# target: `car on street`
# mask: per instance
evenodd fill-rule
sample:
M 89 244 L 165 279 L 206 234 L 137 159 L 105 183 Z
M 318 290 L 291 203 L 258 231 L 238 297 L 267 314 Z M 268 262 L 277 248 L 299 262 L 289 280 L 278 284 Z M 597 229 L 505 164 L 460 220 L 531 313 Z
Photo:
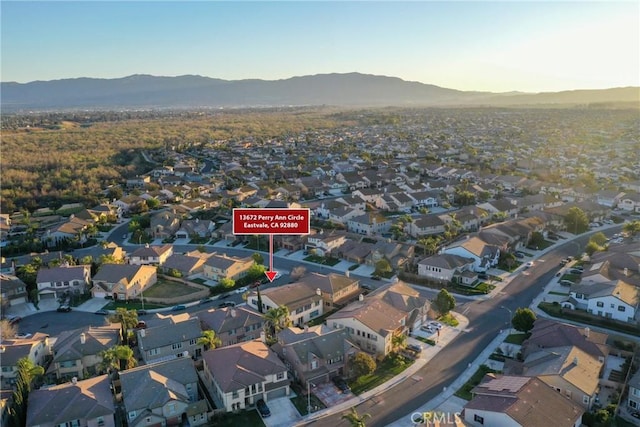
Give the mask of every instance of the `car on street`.
M 179 311 L 184 310 L 187 308 L 183 305 L 176 305 L 171 308 L 171 311 Z
M 575 283 L 569 280 L 562 280 L 558 283 L 562 286 L 569 286 L 569 287 L 574 285 Z
M 342 393 L 346 393 L 350 391 L 350 388 L 345 380 L 341 377 L 335 377 L 334 376 L 333 381 L 336 386 Z
M 248 287 L 246 286 L 239 288 L 235 290 L 235 293 L 238 294 L 242 294 L 248 291 Z
M 516 258 L 524 258 L 524 256 L 525 256 L 523 252 L 518 251 L 517 250 L 514 254 Z
M 19 323 L 22 318 L 19 316 L 13 315 L 9 315 L 5 318 L 8 320 L 9 324 L 14 324 Z
M 99 309 L 101 310 L 97 310 L 94 314 L 99 315 L 107 315 L 109 314 L 107 310 L 103 309 Z
M 360 286 L 362 289 L 369 290 L 369 291 L 373 289 L 374 288 L 370 285 L 366 284 L 361 284 Z
M 138 309 L 140 310 L 137 310 L 137 315 L 139 316 L 146 315 L 148 314 L 147 310 L 142 309 Z
M 235 307 L 236 304 L 234 302 L 228 301 L 230 302 L 224 302 L 219 304 L 218 307 L 219 308 L 231 307 Z
M 525 268 L 528 268 L 533 267 L 534 263 L 533 261 L 529 261 L 525 264 Z
M 207 304 L 213 301 L 214 300 L 210 297 L 207 297 L 200 300 L 199 305 L 202 305 Z
M 270 416 L 271 414 L 270 410 L 266 403 L 265 403 L 263 399 L 259 399 L 256 404 L 256 407 L 261 417 L 265 418 Z
M 67 305 L 62 305 L 58 307 L 56 311 L 59 312 L 68 312 L 72 311 L 71 307 Z
M 20 339 L 26 339 L 31 337 L 33 335 L 30 333 L 17 333 L 16 335 L 15 333 L 15 338 Z

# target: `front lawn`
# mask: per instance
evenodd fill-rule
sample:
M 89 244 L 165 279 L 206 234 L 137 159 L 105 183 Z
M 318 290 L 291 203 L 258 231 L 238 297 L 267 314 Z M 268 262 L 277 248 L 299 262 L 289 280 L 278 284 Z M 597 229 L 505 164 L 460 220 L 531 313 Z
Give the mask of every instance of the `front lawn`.
M 308 414 L 307 407 L 309 402 L 306 395 L 299 395 L 290 399 L 293 404 L 299 412 L 302 417 Z M 327 408 L 320 399 L 318 399 L 312 392 L 310 401 L 312 410 L 312 413 Z
M 107 310 L 115 310 L 118 308 L 125 308 L 129 310 L 150 309 L 162 308 L 166 306 L 155 304 L 145 303 L 143 308 L 143 304 L 139 301 L 126 301 L 119 300 L 115 301 L 111 301 L 104 306 L 103 308 Z
M 506 343 L 518 345 L 522 345 L 522 344 L 530 335 L 531 334 L 519 333 L 516 333 L 508 335 L 504 341 Z
M 306 257 L 305 256 L 304 261 L 306 261 L 324 265 L 333 266 L 339 263 L 340 261 L 339 259 L 335 258 L 329 258 L 316 255 L 310 255 Z
M 438 320 L 442 323 L 453 327 L 457 327 L 459 325 L 459 321 L 450 313 L 447 313 L 447 314 L 438 318 Z
M 640 336 L 640 331 L 637 326 L 630 324 L 590 314 L 583 310 L 578 310 L 564 309 L 560 304 L 556 303 L 542 302 L 537 306 L 551 316 L 561 318 L 572 320 L 587 324 L 598 326 L 617 331 L 634 335 L 635 336 Z
M 362 376 L 348 383 L 354 395 L 359 395 L 380 385 L 401 373 L 413 363 L 413 361 L 400 356 L 396 358 L 388 356 L 380 363 L 379 362 L 377 369 L 371 374 Z
M 156 284 L 145 290 L 143 296 L 151 298 L 170 298 L 180 296 L 188 295 L 198 291 L 198 289 L 189 286 L 185 284 L 164 279 L 159 279 Z
M 471 390 L 479 384 L 484 376 L 489 373 L 493 373 L 500 372 L 490 368 L 486 365 L 481 365 L 478 369 L 468 381 L 457 391 L 456 390 L 455 396 L 459 397 L 468 401 L 472 399 Z

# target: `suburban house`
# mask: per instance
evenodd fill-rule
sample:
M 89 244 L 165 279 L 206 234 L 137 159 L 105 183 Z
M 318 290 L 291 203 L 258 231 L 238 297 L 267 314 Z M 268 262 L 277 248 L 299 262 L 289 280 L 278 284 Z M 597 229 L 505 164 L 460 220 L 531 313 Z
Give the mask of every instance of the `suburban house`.
M 308 236 L 306 246 L 305 244 L 305 249 L 315 251 L 316 255 L 321 256 L 329 256 L 346 241 L 346 236 L 342 233 L 333 232 L 325 234 L 322 231 L 313 235 Z
M 203 312 L 199 312 L 198 317 L 201 323 L 202 330 L 213 330 L 221 341 L 221 346 L 227 346 L 246 341 L 252 341 L 260 338 L 264 323 L 264 319 L 262 314 L 244 306 L 240 306 L 232 308 L 213 309 Z
M 425 258 L 418 262 L 418 275 L 435 280 L 447 282 L 455 282 L 467 285 L 472 285 L 477 279 L 477 274 L 473 270 L 475 260 L 472 258 L 467 258 L 453 254 L 448 253 L 445 253 Z
M 193 220 L 183 220 L 178 231 L 174 234 L 177 239 L 184 238 L 184 239 L 196 236 L 202 238 L 207 238 L 211 237 L 211 234 L 215 228 L 215 223 L 210 220 L 201 220 L 197 218 Z
M 74 293 L 83 293 L 89 289 L 91 282 L 91 265 L 80 265 L 76 266 L 62 265 L 62 266 L 50 268 L 40 268 L 38 271 L 36 281 L 40 299 L 48 299 L 46 298 L 58 299 L 67 294 Z
M 190 358 L 199 358 L 204 347 L 196 341 L 202 336 L 202 330 L 198 318 L 193 318 L 183 319 L 182 316 L 169 316 L 163 317 L 158 317 L 152 321 L 147 322 L 147 327 L 138 329 L 136 331 L 137 340 L 141 357 L 146 364 L 183 357 Z
M 14 305 L 26 303 L 28 297 L 25 283 L 17 277 L 9 274 L 1 273 L 0 276 L 0 295 L 3 305 L 14 306 Z
M 463 412 L 465 422 L 471 426 L 512 427 L 519 426 L 526 427 L 543 426 L 566 427 L 580 427 L 585 410 L 537 378 L 512 376 L 497 376 L 490 374 L 485 376 L 482 382 L 472 390 L 473 398 L 465 404 Z
M 139 298 L 143 291 L 157 282 L 157 276 L 156 267 L 147 265 L 107 264 L 103 264 L 98 272 L 93 278 L 93 283 L 92 294 L 94 298 L 103 298 L 109 296 L 116 300 L 125 300 Z
M 154 246 L 146 245 L 133 251 L 129 257 L 129 264 L 136 265 L 152 265 L 156 266 L 163 265 L 166 260 L 173 254 L 173 245 Z
M 494 245 L 490 245 L 480 238 L 476 236 L 472 236 L 468 238 L 455 243 L 444 249 L 443 253 L 453 254 L 465 258 L 470 258 L 474 260 L 473 269 L 478 272 L 485 272 L 490 268 L 498 264 L 500 253 L 500 249 Z
M 181 220 L 180 213 L 179 215 L 175 209 L 160 212 L 151 216 L 150 221 L 150 227 L 151 235 L 155 238 L 168 238 L 173 236 L 180 226 Z
M 73 330 L 63 331 L 53 345 L 53 359 L 46 373 L 48 376 L 55 377 L 56 380 L 76 378 L 80 379 L 100 373 L 100 364 L 102 360 L 100 353 L 117 345 L 122 341 L 121 325 L 117 323 L 104 326 L 89 326 Z
M 201 398 L 198 391 L 198 375 L 192 361 L 187 358 L 140 366 L 120 373 L 121 395 L 128 426 L 133 427 L 160 426 L 177 426 L 187 423 L 195 426 L 205 424 L 208 420 L 207 414 L 209 407 L 205 399 Z
M 441 215 L 431 214 L 426 214 L 414 219 L 413 221 L 405 225 L 405 231 L 410 235 L 415 238 L 424 236 L 440 234 L 444 233 L 446 222 L 441 217 Z
M 0 345 L 0 356 L 1 376 L 0 387 L 4 390 L 12 390 L 16 381 L 18 370 L 17 364 L 20 359 L 27 358 L 36 365 L 43 366 L 45 359 L 50 353 L 49 340 L 49 336 L 37 331 L 34 335 L 26 339 L 3 339 Z
M 636 212 L 636 213 L 640 212 L 640 193 L 635 193 L 629 192 L 624 195 L 619 202 L 618 207 L 623 210 L 630 212 Z
M 47 247 L 54 246 L 64 241 L 70 241 L 76 239 L 82 243 L 86 242 L 86 237 L 83 232 L 92 224 L 92 221 L 88 221 L 75 217 L 72 214 L 69 219 L 64 222 L 52 226 L 47 229 L 41 238 L 41 240 Z
M 320 290 L 325 307 L 324 311 L 329 311 L 333 309 L 335 305 L 343 305 L 351 300 L 356 298 L 361 291 L 359 284 L 359 280 L 349 277 L 348 273 L 345 275 L 335 273 L 323 274 L 313 272 L 304 276 L 297 281 L 315 291 Z
M 346 329 L 350 334 L 352 341 L 363 350 L 381 356 L 386 356 L 393 348 L 392 339 L 394 335 L 407 334 L 427 320 L 427 313 L 430 307 L 428 300 L 419 296 L 418 292 L 402 282 L 398 282 L 382 287 L 365 297 L 361 296 L 358 301 L 352 303 L 326 318 L 326 324 L 333 329 Z
M 355 233 L 369 236 L 378 235 L 389 231 L 392 223 L 391 219 L 387 218 L 380 214 L 375 212 L 369 212 L 362 215 L 350 218 L 347 222 L 348 231 Z
M 115 427 L 115 415 L 116 409 L 113 396 L 111 380 L 107 374 L 95 377 L 79 381 L 74 379 L 70 382 L 45 388 L 33 390 L 29 393 L 29 403 L 27 407 L 26 427 Z
M 164 272 L 167 273 L 173 270 L 178 272 L 184 276 L 188 276 L 202 272 L 204 269 L 204 265 L 206 261 L 211 255 L 211 254 L 200 252 L 196 250 L 185 254 L 175 254 L 175 253 L 168 257 L 161 267 Z
M 319 316 L 323 315 L 324 311 L 324 307 L 322 293 L 320 289 L 315 289 L 303 283 L 298 282 L 268 289 L 261 291 L 262 308 L 262 312 L 266 313 L 270 309 L 285 305 L 289 311 L 289 318 L 292 323 L 300 326 Z M 260 311 L 258 308 L 257 292 L 251 292 L 247 299 L 247 304 L 256 310 Z
M 348 361 L 360 351 L 358 346 L 352 342 L 350 335 L 346 329 L 330 329 L 323 325 L 319 325 L 313 328 L 305 328 L 304 332 L 296 328 L 291 328 L 279 334 L 278 341 L 272 347 L 284 362 L 290 372 L 293 372 L 294 378 L 300 381 L 305 386 L 309 383 L 316 385 L 329 381 L 332 377 L 348 375 Z
M 589 410 L 594 402 L 599 389 L 599 379 L 604 366 L 604 361 L 600 360 L 576 346 L 567 345 L 562 347 L 532 349 L 522 363 L 508 360 L 504 367 L 504 374 L 519 375 L 530 377 L 536 377 L 576 403 Z
M 561 303 L 563 307 L 573 309 L 582 309 L 592 314 L 625 322 L 635 322 L 635 318 L 639 302 L 638 289 L 634 286 L 621 280 L 616 280 L 610 282 L 587 284 L 572 286 L 569 299 Z
M 240 258 L 214 254 L 208 258 L 203 266 L 203 274 L 208 279 L 218 281 L 224 278 L 228 278 L 234 280 L 244 277 L 255 262 L 252 257 Z
M 632 410 L 635 411 L 640 411 L 640 371 L 638 371 L 629 379 L 628 386 L 627 406 Z
M 290 380 L 288 376 L 287 368 L 274 352 L 260 340 L 254 340 L 203 352 L 203 360 L 204 368 L 201 375 L 204 383 L 218 408 L 224 408 L 228 412 L 246 408 L 255 405 L 258 400 L 262 399 L 267 402 L 271 399 L 290 395 Z

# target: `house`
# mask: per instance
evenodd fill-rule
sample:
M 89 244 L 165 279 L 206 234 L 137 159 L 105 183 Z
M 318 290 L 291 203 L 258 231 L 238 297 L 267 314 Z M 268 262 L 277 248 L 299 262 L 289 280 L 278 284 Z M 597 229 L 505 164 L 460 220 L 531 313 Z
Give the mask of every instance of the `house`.
M 265 313 L 270 309 L 282 306 L 286 306 L 289 311 L 289 320 L 294 324 L 300 326 L 315 318 L 323 315 L 324 311 L 323 299 L 321 290 L 313 288 L 303 283 L 293 283 L 267 289 L 261 291 L 262 308 L 262 312 Z M 256 310 L 260 311 L 258 308 L 257 292 L 251 292 L 247 299 L 247 304 Z
M 204 269 L 204 264 L 211 254 L 200 252 L 196 250 L 185 254 L 173 254 L 166 259 L 166 260 L 162 265 L 163 272 L 176 271 L 184 276 L 188 276 L 202 272 Z
M 202 334 L 200 322 L 197 317 L 191 318 L 183 316 L 168 316 L 156 315 L 156 318 L 146 322 L 147 327 L 138 329 L 135 331 L 141 357 L 146 364 L 167 360 L 185 357 L 188 358 L 200 358 L 203 349 L 202 345 L 197 343 Z
M 414 220 L 405 225 L 405 231 L 414 238 L 431 235 L 441 234 L 445 232 L 445 225 L 446 223 L 440 215 L 432 214 L 425 214 L 413 219 Z
M 122 340 L 121 324 L 116 323 L 103 326 L 89 326 L 78 329 L 64 331 L 59 335 L 52 348 L 53 359 L 46 373 L 49 377 L 53 377 L 57 380 L 70 379 L 74 377 L 81 379 L 94 375 L 101 372 L 100 364 L 102 360 L 100 353 L 119 344 Z
M 198 389 L 198 375 L 192 361 L 188 358 L 182 358 L 138 367 L 124 371 L 120 373 L 121 395 L 128 426 L 133 427 L 160 426 L 177 426 L 187 422 L 195 426 L 205 424 L 208 420 L 207 414 L 209 406 L 205 399 L 201 398 Z
M 352 303 L 335 313 L 327 317 L 326 324 L 333 329 L 347 329 L 354 343 L 363 350 L 381 356 L 386 356 L 393 348 L 392 340 L 393 336 L 407 334 L 427 320 L 427 313 L 430 307 L 428 300 L 403 282 L 397 282 L 378 289 L 366 297 L 359 297 L 358 301 Z
M 250 268 L 254 265 L 255 262 L 252 257 L 241 258 L 228 256 L 224 254 L 220 255 L 214 254 L 208 258 L 203 266 L 203 274 L 208 279 L 218 281 L 224 278 L 236 280 L 245 276 Z
M 27 358 L 36 365 L 43 366 L 46 358 L 50 353 L 49 335 L 37 332 L 33 336 L 26 339 L 3 339 L 0 345 L 0 363 L 2 375 L 1 376 L 0 387 L 4 390 L 12 390 L 16 381 L 18 370 L 18 361 L 23 358 Z
M 469 236 L 469 237 L 453 244 L 443 250 L 444 253 L 453 254 L 466 258 L 470 258 L 474 259 L 473 270 L 479 272 L 485 272 L 490 268 L 498 264 L 500 253 L 500 249 L 493 245 L 488 244 L 478 236 Z
M 294 377 L 305 386 L 312 384 L 317 385 L 328 381 L 337 376 L 348 376 L 348 363 L 360 350 L 358 346 L 353 343 L 347 329 L 332 329 L 320 325 L 313 328 L 305 328 L 304 332 L 300 332 L 298 328 L 290 328 L 279 335 L 278 340 L 271 348 L 278 354 Z
M 376 212 L 371 212 L 348 219 L 347 223 L 347 227 L 350 232 L 371 236 L 384 233 L 390 230 L 392 222 L 391 220 Z
M 221 342 L 221 346 L 227 346 L 247 341 L 252 341 L 260 338 L 264 323 L 264 319 L 262 314 L 252 309 L 242 306 L 231 308 L 213 309 L 198 313 L 198 317 L 201 323 L 202 330 L 213 330 Z
M 91 282 L 91 265 L 79 265 L 77 266 L 64 265 L 51 268 L 39 268 L 36 280 L 38 292 L 41 300 L 46 298 L 58 299 L 65 295 L 72 293 L 78 294 L 83 293 L 89 289 Z
M 181 221 L 180 216 L 175 209 L 171 210 L 166 210 L 152 215 L 150 219 L 150 230 L 151 234 L 155 239 L 160 238 L 162 239 L 172 237 L 177 230 L 179 229 Z
M 22 304 L 27 302 L 28 297 L 25 283 L 16 276 L 2 273 L 0 276 L 0 295 L 3 305 L 14 306 L 18 304 Z
M 145 246 L 139 248 L 132 252 L 129 258 L 129 264 L 136 265 L 148 265 L 161 266 L 173 253 L 173 245 L 168 244 L 161 246 L 150 246 L 149 244 L 145 244 Z
M 638 371 L 629 379 L 628 384 L 627 406 L 634 411 L 640 411 L 640 371 Z
M 393 269 L 400 269 L 408 262 L 413 259 L 415 251 L 415 245 L 407 243 L 403 243 L 383 240 L 379 240 L 374 244 L 372 245 L 369 253 L 365 259 L 365 264 L 375 266 L 379 262 L 384 259 L 389 262 L 389 263 Z M 366 246 L 369 245 L 368 243 L 362 242 L 358 244 Z
M 87 241 L 84 231 L 94 222 L 84 220 L 71 215 L 67 221 L 54 225 L 46 229 L 40 240 L 48 247 L 57 245 L 65 241 L 78 240 L 81 244 Z
M 156 267 L 147 265 L 106 264 L 103 264 L 98 272 L 93 278 L 93 287 L 91 291 L 94 298 L 104 298 L 110 295 L 115 300 L 127 300 L 137 298 L 143 291 L 157 282 L 157 276 Z
M 204 367 L 202 377 L 204 383 L 218 408 L 224 408 L 228 412 L 246 408 L 255 404 L 260 398 L 267 402 L 272 399 L 290 395 L 290 380 L 288 376 L 287 368 L 274 352 L 260 340 L 254 340 L 203 352 L 203 363 Z
M 212 233 L 215 228 L 215 223 L 210 220 L 201 220 L 197 218 L 193 220 L 186 220 L 182 221 L 180 228 L 175 232 L 175 237 L 179 239 L 182 238 L 189 238 L 195 236 L 202 238 L 207 238 L 211 237 Z
M 126 181 L 126 187 L 129 188 L 144 188 L 146 185 L 151 183 L 151 177 L 147 175 L 143 175 L 145 176 L 137 176 L 132 178 L 128 178 Z
M 580 427 L 585 410 L 537 378 L 523 377 L 505 375 L 500 377 L 490 374 L 485 376 L 482 382 L 472 390 L 473 398 L 465 404 L 463 412 L 465 422 L 471 426 L 512 427 L 518 426 L 527 427 L 551 426 L 558 427 Z
M 572 287 L 570 291 L 570 296 L 568 300 L 562 303 L 562 306 L 571 309 L 582 309 L 592 314 L 625 322 L 635 322 L 635 318 L 638 307 L 639 300 L 637 287 L 621 280 L 616 280 L 610 282 L 587 284 Z
M 473 284 L 477 278 L 477 274 L 473 272 L 473 267 L 475 260 L 472 258 L 467 258 L 453 254 L 448 253 L 445 253 L 425 258 L 418 262 L 418 275 L 424 277 L 436 280 L 448 282 L 454 281 L 468 285 Z M 471 275 L 464 273 L 473 273 Z
M 306 246 L 305 244 L 305 249 L 310 250 L 314 250 L 318 256 L 329 256 L 347 240 L 345 234 L 336 232 L 332 232 L 325 234 L 321 231 L 321 232 L 308 236 Z
M 100 427 L 115 427 L 115 415 L 116 409 L 111 388 L 111 380 L 106 374 L 80 381 L 74 379 L 72 382 L 34 390 L 29 393 L 29 403 L 27 407 L 26 422 L 26 427 L 69 427 L 73 426 Z
M 530 352 L 523 362 L 507 360 L 504 366 L 504 373 L 510 375 L 518 375 L 537 378 L 585 409 L 589 410 L 594 402 L 599 389 L 599 378 L 604 367 L 604 362 L 575 346 L 568 345 L 563 347 L 543 348 Z
M 621 199 L 618 204 L 618 208 L 630 212 L 636 212 L 636 213 L 640 212 L 640 193 L 628 192 Z
M 317 293 L 319 289 L 325 306 L 324 311 L 330 311 L 337 305 L 342 305 L 352 299 L 355 299 L 361 291 L 358 279 L 351 278 L 348 274 L 344 275 L 335 273 L 323 274 L 312 272 L 298 279 L 298 283 L 305 285 Z

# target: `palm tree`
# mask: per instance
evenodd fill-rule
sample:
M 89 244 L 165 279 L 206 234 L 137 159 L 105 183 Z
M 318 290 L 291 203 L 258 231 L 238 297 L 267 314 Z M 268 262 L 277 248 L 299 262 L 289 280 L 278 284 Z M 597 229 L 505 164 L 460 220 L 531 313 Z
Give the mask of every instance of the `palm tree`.
M 124 370 L 135 367 L 136 363 L 133 350 L 129 346 L 123 345 L 117 345 L 108 349 L 104 350 L 99 354 L 102 360 L 99 365 L 99 370 L 105 372 L 113 370 Z
M 275 337 L 279 331 L 291 325 L 291 321 L 289 318 L 289 311 L 287 307 L 283 305 L 269 309 L 264 315 L 265 320 L 269 328 L 271 337 Z
M 404 333 L 399 333 L 392 336 L 392 345 L 395 350 L 400 349 L 406 347 L 407 343 L 407 337 Z
M 221 340 L 212 329 L 203 331 L 203 336 L 198 339 L 197 342 L 198 345 L 202 345 L 206 350 L 211 349 L 215 349 L 221 345 Z
M 341 419 L 345 419 L 349 422 L 352 427 L 365 427 L 365 420 L 372 417 L 370 414 L 366 413 L 359 415 L 355 407 L 351 407 L 350 412 L 342 415 Z

